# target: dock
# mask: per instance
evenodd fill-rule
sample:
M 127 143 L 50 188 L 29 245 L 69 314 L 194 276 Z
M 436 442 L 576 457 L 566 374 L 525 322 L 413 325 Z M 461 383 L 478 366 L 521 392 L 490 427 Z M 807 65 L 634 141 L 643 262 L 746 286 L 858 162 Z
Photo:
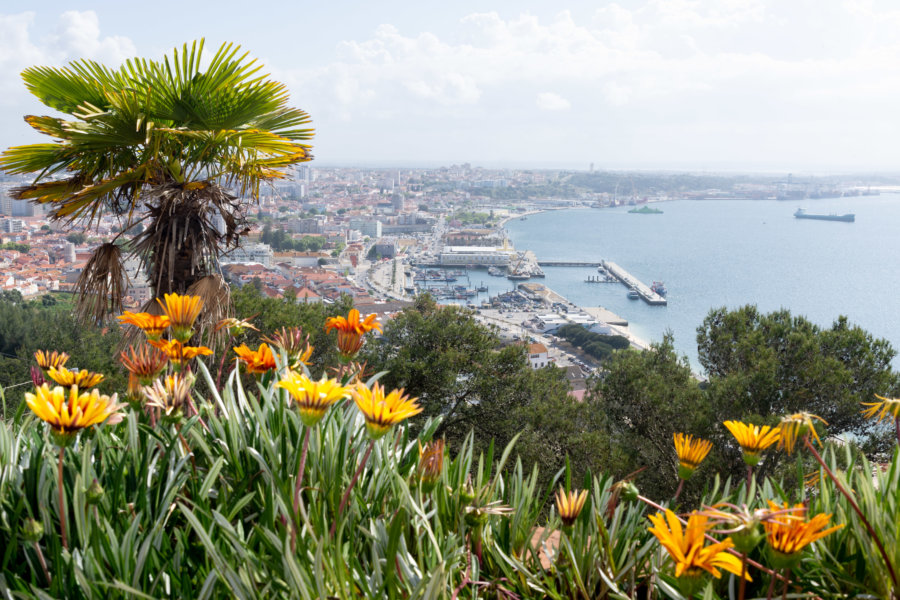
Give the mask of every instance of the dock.
M 598 267 L 602 263 L 596 262 L 584 262 L 562 261 L 552 261 L 540 260 L 536 262 L 539 266 L 562 267 Z
M 651 288 L 633 276 L 624 269 L 615 263 L 608 261 L 601 261 L 600 265 L 615 278 L 628 287 L 636 290 L 641 299 L 650 305 L 667 305 L 667 300 L 663 297 L 651 290 Z

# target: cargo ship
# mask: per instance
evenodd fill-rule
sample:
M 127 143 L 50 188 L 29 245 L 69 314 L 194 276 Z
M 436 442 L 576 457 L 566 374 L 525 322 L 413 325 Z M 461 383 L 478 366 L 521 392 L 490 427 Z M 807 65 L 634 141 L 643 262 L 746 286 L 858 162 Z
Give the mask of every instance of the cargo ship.
M 842 215 L 832 214 L 828 215 L 820 214 L 814 214 L 806 213 L 804 209 L 800 208 L 794 214 L 795 217 L 799 219 L 804 219 L 823 220 L 830 221 L 851 222 L 855 222 L 855 214 L 850 213 Z

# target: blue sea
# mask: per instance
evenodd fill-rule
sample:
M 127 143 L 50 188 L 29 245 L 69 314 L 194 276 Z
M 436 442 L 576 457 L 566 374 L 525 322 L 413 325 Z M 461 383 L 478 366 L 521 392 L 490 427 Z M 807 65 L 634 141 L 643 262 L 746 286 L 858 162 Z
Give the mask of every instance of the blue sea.
M 597 274 L 594 268 L 548 267 L 543 283 L 580 306 L 602 306 L 629 320 L 633 333 L 649 341 L 659 341 L 668 329 L 673 333 L 676 347 L 697 368 L 696 330 L 712 307 L 735 308 L 752 302 L 767 312 L 784 307 L 826 328 L 841 314 L 900 349 L 900 318 L 898 298 L 900 287 L 897 252 L 900 229 L 900 193 L 824 200 L 787 201 L 673 201 L 652 205 L 665 211 L 659 215 L 628 214 L 628 207 L 550 211 L 507 222 L 506 228 L 516 249 L 533 251 L 540 260 L 595 261 L 612 260 L 646 283 L 663 281 L 668 290 L 668 307 L 655 307 L 627 297 L 623 285 L 585 283 L 586 276 Z M 812 213 L 856 213 L 855 223 L 795 219 L 793 213 L 801 207 Z

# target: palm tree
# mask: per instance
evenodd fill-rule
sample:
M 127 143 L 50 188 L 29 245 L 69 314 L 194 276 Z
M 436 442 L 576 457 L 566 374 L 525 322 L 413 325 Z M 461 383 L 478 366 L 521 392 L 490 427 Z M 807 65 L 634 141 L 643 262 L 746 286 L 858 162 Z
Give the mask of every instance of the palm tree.
M 128 282 L 122 259 L 134 254 L 146 267 L 155 297 L 171 292 L 204 294 L 211 312 L 227 311 L 227 288 L 218 273 L 218 255 L 238 244 L 246 229 L 247 204 L 258 200 L 261 183 L 285 177 L 288 166 L 311 159 L 310 146 L 301 142 L 313 137 L 307 112 L 289 107 L 287 87 L 259 73 L 263 67 L 239 52 L 239 46 L 223 43 L 205 69 L 201 68 L 202 40 L 160 61 L 134 58 L 115 70 L 86 59 L 63 68 L 31 67 L 22 73 L 27 88 L 44 104 L 68 117 L 28 116 L 24 118 L 34 129 L 53 138 L 53 142 L 12 147 L 0 155 L 0 168 L 12 174 L 35 174 L 33 183 L 13 189 L 13 197 L 51 206 L 51 219 L 92 227 L 105 215 L 112 215 L 120 222 L 119 237 L 96 248 L 77 283 L 81 318 L 99 321 L 120 310 Z M 224 222 L 224 231 L 214 225 L 219 216 Z M 128 240 L 127 231 L 141 231 Z

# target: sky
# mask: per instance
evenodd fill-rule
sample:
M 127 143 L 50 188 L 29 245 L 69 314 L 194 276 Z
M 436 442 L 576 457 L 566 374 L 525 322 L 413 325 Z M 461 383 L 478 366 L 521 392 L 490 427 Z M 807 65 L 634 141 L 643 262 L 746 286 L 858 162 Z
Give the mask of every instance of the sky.
M 203 37 L 210 52 L 224 42 L 237 42 L 291 90 L 291 104 L 310 113 L 316 130 L 314 149 L 317 165 L 430 166 L 467 162 L 488 167 L 634 169 L 824 172 L 900 172 L 900 4 L 892 0 L 651 0 L 630 2 L 499 0 L 341 2 L 241 3 L 155 0 L 151 8 L 130 11 L 122 1 L 4 1 L 0 6 L 0 146 L 40 141 L 21 117 L 50 112 L 25 90 L 18 73 L 30 65 L 60 65 L 86 57 L 115 67 L 128 57 L 161 58 L 173 48 Z

